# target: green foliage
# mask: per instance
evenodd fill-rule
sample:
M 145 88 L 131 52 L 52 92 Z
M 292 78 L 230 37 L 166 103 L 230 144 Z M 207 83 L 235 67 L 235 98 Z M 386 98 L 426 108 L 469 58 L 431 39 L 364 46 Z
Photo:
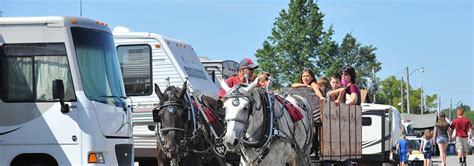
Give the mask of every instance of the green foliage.
M 288 11 L 284 10 L 280 11 L 280 16 L 276 19 L 272 33 L 263 44 L 263 48 L 257 50 L 256 55 L 258 63 L 262 69 L 271 73 L 274 79 L 274 85 L 279 86 L 283 85 L 284 86 L 297 80 L 301 71 L 306 67 L 315 70 L 315 62 L 317 58 L 317 49 L 320 44 L 322 32 L 322 19 L 323 15 L 317 6 L 313 1 L 301 0 L 295 0 L 290 2 Z M 319 73 L 321 71 L 315 71 L 315 73 Z
M 402 110 L 398 103 L 401 103 L 401 87 L 402 85 L 405 91 L 406 85 L 405 87 L 405 82 L 401 82 L 401 80 L 397 80 L 395 76 L 390 76 L 387 78 L 379 82 L 380 89 L 376 96 L 377 98 L 377 103 L 382 104 L 386 104 L 391 105 L 395 107 L 399 110 Z M 421 113 L 421 89 L 412 89 L 410 86 L 410 112 L 417 114 Z M 437 104 L 436 106 L 437 94 L 429 95 L 424 94 L 425 102 L 425 109 L 424 107 L 425 112 L 432 111 L 436 110 Z M 406 93 L 404 93 L 403 104 L 404 112 L 406 112 L 407 103 L 406 102 Z
M 376 97 L 377 103 L 384 104 L 392 105 L 401 111 L 401 107 L 397 105 L 399 104 L 401 100 L 401 91 L 400 86 L 404 85 L 402 84 L 404 83 L 399 80 L 397 80 L 395 76 L 390 76 L 384 80 L 378 82 L 379 87 L 380 85 L 379 93 L 377 93 Z
M 463 107 L 465 111 L 465 112 L 469 112 L 471 110 L 470 106 L 466 105 L 462 104 L 464 103 L 460 103 L 459 102 L 458 107 Z
M 372 70 L 379 71 L 381 63 L 376 60 L 375 52 L 376 48 L 370 45 L 363 45 L 356 40 L 351 34 L 347 34 L 340 45 L 332 39 L 334 32 L 332 24 L 325 33 L 323 30 L 323 19 L 324 15 L 319 10 L 317 4 L 310 0 L 292 0 L 289 4 L 288 11 L 282 10 L 279 16 L 276 20 L 271 34 L 263 43 L 263 47 L 257 50 L 256 55 L 258 63 L 262 69 L 271 73 L 274 79 L 274 85 L 277 87 L 286 86 L 296 81 L 300 77 L 301 71 L 305 68 L 311 68 L 317 77 L 324 76 L 328 77 L 337 72 L 344 66 L 351 66 L 355 68 L 357 73 L 357 84 L 362 88 L 366 88 L 368 78 L 372 75 Z
M 325 69 L 327 68 L 340 69 L 345 66 L 353 66 L 356 70 L 357 76 L 356 80 L 358 85 L 363 89 L 368 88 L 368 81 L 371 80 L 373 69 L 375 69 L 375 73 L 381 69 L 381 63 L 376 60 L 376 56 L 375 52 L 376 48 L 370 45 L 363 45 L 357 41 L 357 39 L 350 34 L 346 34 L 341 44 L 338 48 L 338 52 L 333 58 L 332 62 L 337 62 L 331 64 L 331 66 L 318 65 L 319 68 Z
M 465 117 L 469 119 L 470 119 L 472 125 L 473 122 L 474 124 L 474 112 L 470 111 L 466 111 L 464 114 Z M 474 126 L 473 127 L 474 129 Z

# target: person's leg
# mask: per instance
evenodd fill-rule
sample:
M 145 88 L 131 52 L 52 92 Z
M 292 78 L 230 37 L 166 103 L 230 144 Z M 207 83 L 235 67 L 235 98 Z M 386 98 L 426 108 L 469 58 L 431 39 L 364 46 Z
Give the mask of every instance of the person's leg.
M 406 154 L 406 152 L 402 153 L 401 151 L 399 154 L 400 166 L 405 166 L 405 162 L 407 161 Z
M 441 143 L 438 144 L 438 145 L 440 153 L 440 157 L 442 164 L 442 166 L 445 166 L 446 164 L 446 152 L 447 144 Z
M 466 163 L 466 158 L 468 151 L 468 147 L 469 147 L 468 143 L 467 138 L 461 138 L 462 142 L 463 150 L 462 159 L 463 157 L 463 163 Z
M 431 166 L 431 160 L 432 152 L 427 152 L 427 166 Z
M 456 137 L 455 139 L 455 143 L 457 155 L 459 160 L 459 163 L 462 163 L 463 159 L 462 161 L 462 158 L 464 154 L 463 150 L 464 152 L 464 150 L 462 146 L 462 139 L 460 137 Z

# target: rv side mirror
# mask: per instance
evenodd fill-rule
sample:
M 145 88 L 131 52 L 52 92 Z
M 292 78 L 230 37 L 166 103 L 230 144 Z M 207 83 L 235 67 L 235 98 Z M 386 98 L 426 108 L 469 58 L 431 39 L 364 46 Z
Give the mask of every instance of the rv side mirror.
M 54 80 L 53 79 L 52 89 L 53 95 L 53 99 L 64 99 L 64 85 L 62 80 L 58 79 Z
M 60 79 L 55 79 L 57 80 L 53 80 L 52 87 L 52 91 L 53 99 L 59 99 L 61 106 L 61 112 L 64 113 L 68 113 L 69 111 L 69 105 L 64 103 L 64 85 L 62 80 Z

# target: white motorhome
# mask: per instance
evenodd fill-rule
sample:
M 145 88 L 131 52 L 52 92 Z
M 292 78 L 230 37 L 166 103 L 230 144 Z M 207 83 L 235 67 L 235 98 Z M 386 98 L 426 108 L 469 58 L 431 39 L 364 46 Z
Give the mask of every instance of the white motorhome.
M 212 84 L 214 84 L 199 60 L 192 46 L 185 42 L 180 41 L 149 32 L 133 32 L 129 29 L 125 27 L 116 27 L 113 32 L 124 81 L 127 96 L 131 96 L 133 108 L 133 129 L 135 152 L 135 160 L 145 163 L 156 158 L 156 140 L 152 115 L 152 109 L 157 106 L 159 99 L 154 93 L 153 84 L 158 84 L 161 90 L 165 90 L 169 85 L 180 87 L 186 79 L 194 92 L 216 98 L 217 98 L 218 89 Z
M 388 105 L 372 104 L 362 103 L 362 161 L 367 161 L 380 163 L 384 163 L 389 162 L 390 154 L 392 148 L 395 147 L 398 140 L 402 132 L 401 120 L 399 111 L 395 107 Z
M 111 31 L 105 23 L 80 17 L 51 17 L 0 17 L 0 82 L 1 86 L 0 95 L 0 165 L 129 165 L 133 164 L 133 152 L 131 120 L 131 112 L 125 100 L 125 91 Z
M 230 77 L 236 75 L 238 72 L 239 67 L 239 63 L 235 61 L 229 60 L 210 60 L 209 58 L 205 57 L 200 57 L 200 60 L 206 70 L 210 76 L 212 80 L 216 85 L 216 86 L 220 88 L 220 85 L 218 80 L 222 79 L 225 80 Z

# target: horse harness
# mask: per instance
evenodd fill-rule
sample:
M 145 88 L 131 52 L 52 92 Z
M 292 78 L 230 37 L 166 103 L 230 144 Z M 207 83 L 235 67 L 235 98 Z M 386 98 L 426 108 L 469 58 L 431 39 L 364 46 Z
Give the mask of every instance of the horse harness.
M 165 153 L 169 153 L 169 149 L 165 148 L 164 149 L 165 145 L 164 133 L 171 131 L 185 132 L 184 133 L 183 139 L 178 142 L 180 142 L 177 146 L 177 148 L 179 152 L 183 151 L 183 153 L 179 153 L 178 155 L 178 159 L 179 159 L 188 155 L 190 151 L 189 147 L 191 147 L 187 145 L 193 141 L 196 136 L 196 131 L 191 131 L 191 136 L 189 136 L 190 134 L 188 130 L 189 128 L 189 122 L 192 115 L 191 111 L 187 111 L 188 113 L 188 118 L 185 122 L 184 127 L 186 128 L 169 127 L 161 128 L 161 120 L 159 116 L 159 112 L 163 111 L 163 110 L 168 112 L 171 114 L 176 114 L 176 107 L 179 107 L 186 111 L 189 107 L 188 107 L 179 102 L 175 101 L 164 101 L 163 104 L 153 110 L 153 118 L 156 123 L 157 121 L 157 125 L 155 131 L 158 138 L 158 144 L 159 142 L 161 148 Z
M 243 131 L 246 131 L 248 126 L 248 121 L 249 117 L 253 114 L 253 109 L 254 101 L 252 96 L 250 95 L 246 95 L 242 93 L 239 92 L 240 85 L 236 85 L 239 86 L 230 94 L 224 96 L 223 100 L 232 99 L 232 105 L 236 107 L 240 105 L 240 101 L 239 98 L 245 98 L 248 102 L 249 100 L 249 105 L 245 107 L 244 106 L 244 110 L 248 110 L 249 112 L 247 118 L 247 119 L 232 118 L 223 120 L 226 122 L 224 123 L 226 123 L 230 121 L 233 121 L 241 123 L 245 125 L 245 130 Z
M 253 164 L 258 165 L 265 159 L 265 157 L 269 154 L 269 150 L 270 144 L 275 136 L 281 139 L 282 141 L 290 143 L 292 147 L 296 148 L 297 153 L 302 153 L 300 148 L 298 146 L 294 137 L 294 133 L 290 134 L 293 136 L 288 136 L 285 132 L 281 131 L 278 125 L 278 119 L 284 115 L 283 111 L 285 108 L 284 104 L 282 105 L 281 110 L 282 114 L 278 116 L 275 115 L 275 112 L 273 112 L 273 104 L 276 100 L 275 101 L 275 96 L 267 92 L 263 94 L 268 96 L 266 101 L 261 102 L 267 102 L 267 106 L 263 108 L 263 111 L 270 111 L 270 116 L 274 117 L 272 119 L 273 128 L 269 130 L 271 131 L 270 136 L 266 142 L 260 147 L 249 147 L 243 144 L 239 145 L 241 150 L 246 149 L 253 148 L 257 153 L 257 157 L 249 162 L 252 166 Z M 249 106 L 245 107 L 244 110 L 250 110 L 246 120 L 237 118 L 225 119 L 225 122 L 231 121 L 235 121 L 241 123 L 245 125 L 244 134 L 248 128 L 248 121 L 250 117 L 253 113 L 252 108 L 255 102 L 254 97 L 250 95 L 246 95 L 242 93 L 237 90 L 241 87 L 237 87 L 231 94 L 224 95 L 224 100 L 233 99 L 232 105 L 236 107 L 240 104 L 239 98 L 246 98 L 247 101 L 249 101 Z M 257 110 L 260 110 L 263 104 L 261 104 Z M 300 108 L 306 109 L 306 106 L 304 105 Z M 287 121 L 288 129 L 289 127 L 288 123 Z M 289 137 L 292 140 L 288 140 Z

